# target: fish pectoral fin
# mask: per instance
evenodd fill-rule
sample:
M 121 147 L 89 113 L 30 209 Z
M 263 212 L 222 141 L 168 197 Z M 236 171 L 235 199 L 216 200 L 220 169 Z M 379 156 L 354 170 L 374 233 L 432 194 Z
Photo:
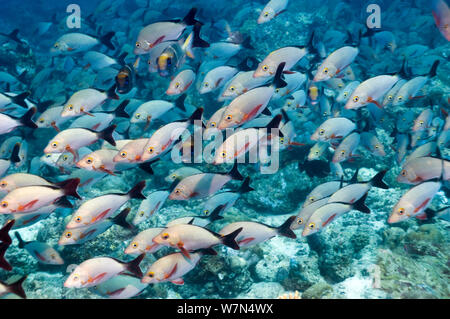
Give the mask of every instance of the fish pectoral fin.
M 38 201 L 38 199 L 34 200 L 33 200 L 29 202 L 24 205 L 19 205 L 18 209 L 16 210 L 19 212 L 23 211 L 30 208 L 31 209 Z
M 183 255 L 184 256 L 188 259 L 191 259 L 190 256 L 189 252 L 184 248 L 184 244 L 180 242 L 180 243 L 177 244 L 177 246 L 180 250 L 180 251 Z
M 175 273 L 177 269 L 177 263 L 176 263 L 173 268 L 170 272 L 170 273 L 164 275 L 164 279 L 167 279 L 173 276 Z
M 91 276 L 88 280 L 89 283 L 95 283 L 100 281 L 107 273 L 105 272 L 103 273 L 102 273 L 92 278 Z
M 181 278 L 180 278 L 170 281 L 174 284 L 179 285 L 184 285 L 184 280 Z
M 378 108 L 383 109 L 383 106 L 378 103 L 378 102 L 373 99 L 371 98 L 373 97 L 368 97 L 367 102 L 375 104 Z
M 80 110 L 80 112 L 86 115 L 93 117 L 94 117 L 96 116 L 91 113 L 83 110 Z
M 125 290 L 125 287 L 121 288 L 120 288 L 116 290 L 109 292 L 107 292 L 108 297 L 109 296 L 113 296 L 117 295 L 121 293 Z
M 248 244 L 249 243 L 255 239 L 254 237 L 247 237 L 249 238 L 245 238 L 241 240 L 237 241 L 238 245 L 244 244 Z
M 420 220 L 426 220 L 428 218 L 426 213 L 425 212 L 418 215 L 417 215 L 414 217 Z
M 54 120 L 52 123 L 51 121 L 51 125 L 59 134 L 60 130 L 56 124 L 56 123 Z
M 418 212 L 419 211 L 425 207 L 431 199 L 432 198 L 426 198 L 419 206 L 414 209 L 414 213 Z
M 113 176 L 115 176 L 117 175 L 110 170 L 106 169 L 104 165 L 101 165 L 99 168 L 99 170 Z

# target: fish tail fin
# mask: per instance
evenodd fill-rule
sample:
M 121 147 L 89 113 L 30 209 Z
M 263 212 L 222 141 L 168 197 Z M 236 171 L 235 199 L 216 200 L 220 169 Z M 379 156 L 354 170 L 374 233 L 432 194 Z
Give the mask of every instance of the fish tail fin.
M 9 233 L 15 222 L 15 221 L 13 218 L 12 220 L 8 220 L 5 224 L 0 230 L 0 240 L 4 243 L 10 244 L 12 242 L 11 238 L 8 233 Z
M 200 249 L 193 252 L 198 252 L 202 254 L 203 255 L 217 255 L 217 252 L 212 248 L 206 248 L 204 249 Z
M 191 8 L 187 15 L 183 18 L 182 22 L 189 26 L 195 25 L 198 22 L 195 18 L 195 16 L 197 12 L 197 8 L 193 7 L 195 8 Z
M 243 41 L 241 44 L 242 47 L 248 49 L 253 50 L 254 48 L 251 44 L 251 37 L 249 36 L 247 36 Z
M 269 130 L 275 129 L 279 131 L 274 134 L 281 137 L 283 137 L 283 133 L 279 130 L 279 126 L 281 122 L 282 118 L 282 115 L 280 114 L 278 114 L 267 124 L 266 129 Z
M 104 140 L 108 142 L 110 144 L 114 146 L 116 146 L 116 143 L 112 135 L 115 130 L 117 126 L 118 125 L 111 125 L 104 130 L 98 133 L 99 138 Z
M 19 233 L 19 232 L 16 231 L 14 234 L 18 240 L 19 241 L 18 246 L 20 248 L 24 248 L 25 244 L 24 240 L 22 238 Z
M 387 172 L 387 170 L 383 170 L 379 172 L 371 179 L 370 184 L 374 187 L 385 189 L 389 189 L 389 186 L 382 180 Z
M 19 29 L 14 29 L 10 34 L 9 32 L 8 37 L 13 40 L 17 42 L 22 42 L 18 37 Z
M 296 216 L 294 215 L 295 216 L 290 216 L 282 225 L 277 228 L 277 231 L 279 235 L 294 239 L 298 238 L 297 237 L 290 227 L 293 221 L 295 220 Z
M 80 182 L 80 178 L 73 178 L 75 179 L 70 179 L 54 184 L 59 187 L 63 190 L 65 196 L 70 196 L 74 197 L 78 199 L 82 199 L 78 193 L 77 192 L 77 188 Z
M 425 213 L 428 220 L 433 218 L 435 215 L 436 217 L 437 211 L 434 210 L 430 208 L 426 208 L 428 209 L 425 209 L 424 213 Z
M 115 50 L 115 46 L 112 44 L 111 40 L 115 34 L 116 33 L 112 31 L 100 37 L 100 42 L 105 45 L 108 49 L 113 50 Z
M 20 150 L 21 146 L 21 143 L 16 143 L 14 146 L 14 147 L 11 154 L 10 161 L 13 163 L 18 163 L 22 160 L 21 159 L 19 155 Z
M 230 175 L 232 179 L 237 180 L 244 180 L 244 178 L 241 174 L 238 169 L 238 165 L 237 160 L 235 160 L 232 168 L 228 173 L 228 175 Z
M 365 194 L 365 195 L 353 204 L 352 208 L 361 212 L 369 214 L 371 212 L 369 208 L 365 205 L 365 201 L 368 195 L 368 193 Z
M 175 100 L 175 106 L 184 112 L 186 112 L 186 109 L 184 103 L 187 96 L 187 94 L 183 94 Z
M 37 108 L 33 107 L 22 116 L 19 121 L 25 126 L 29 127 L 33 129 L 37 128 L 37 126 L 32 120 L 32 118 L 36 112 L 36 109 Z
M 133 260 L 127 263 L 125 263 L 127 271 L 128 271 L 134 275 L 139 278 L 143 278 L 143 274 L 139 266 L 139 265 L 145 256 L 145 253 L 143 253 Z
M 0 245 L 0 268 L 4 269 L 5 270 L 10 271 L 12 270 L 12 266 L 9 263 L 5 258 L 5 256 L 4 256 L 7 250 L 10 245 L 10 243 L 2 242 Z
M 24 92 L 15 96 L 9 96 L 11 100 L 13 103 L 18 105 L 24 108 L 28 108 L 28 106 L 25 100 L 31 93 L 32 92 L 27 91 L 25 92 Z
M 247 176 L 241 185 L 238 190 L 238 193 L 243 194 L 254 190 L 254 188 L 250 187 L 250 178 L 251 177 Z
M 193 28 L 193 40 L 192 47 L 199 47 L 203 48 L 210 47 L 210 44 L 206 41 L 200 38 L 200 32 L 202 25 L 203 24 L 196 22 Z
M 237 66 L 237 68 L 241 71 L 250 71 L 255 69 L 258 64 L 259 63 L 257 59 L 251 56 L 248 56 L 240 62 Z
M 235 240 L 235 239 L 242 230 L 244 228 L 240 227 L 234 231 L 222 237 L 222 243 L 227 246 L 233 249 L 237 250 L 241 249 Z
M 154 174 L 154 172 L 151 166 L 152 165 L 156 162 L 160 160 L 160 158 L 158 158 L 151 161 L 143 163 L 138 166 L 140 168 L 149 174 L 152 175 Z
M 219 205 L 219 206 L 215 208 L 213 212 L 208 216 L 208 220 L 209 219 L 211 223 L 217 220 L 223 219 L 222 215 L 221 217 L 220 214 L 220 213 L 223 209 L 225 205 Z
M 118 100 L 120 99 L 118 95 L 116 93 L 117 84 L 114 84 L 107 90 L 106 95 L 107 93 L 107 98 L 111 99 Z
M 141 181 L 135 185 L 128 193 L 129 197 L 132 199 L 146 199 L 146 197 L 142 194 L 142 190 L 146 187 L 146 183 L 145 181 Z
M 432 78 L 432 77 L 436 76 L 437 68 L 440 63 L 440 60 L 436 60 L 433 64 L 428 75 L 428 77 Z
M 282 77 L 284 68 L 286 63 L 284 62 L 283 62 L 278 65 L 275 76 L 273 82 L 274 86 L 277 88 L 282 88 L 287 86 L 287 84 Z
M 122 66 L 126 64 L 125 59 L 126 58 L 128 54 L 127 52 L 124 52 L 117 57 L 117 61 L 118 61 L 121 66 L 122 64 Z
M 130 102 L 130 100 L 128 99 L 126 100 L 125 100 L 115 109 L 114 114 L 118 117 L 126 118 L 130 118 L 130 116 L 125 110 L 125 109 L 128 105 Z
M 200 107 L 201 108 L 197 108 L 188 119 L 189 123 L 194 124 L 196 120 L 201 121 L 202 117 L 202 116 L 204 109 Z
M 352 183 L 356 183 L 358 182 L 358 178 L 359 168 L 357 168 L 354 174 L 350 180 L 349 182 Z M 339 188 L 342 188 L 342 184 L 341 182 L 341 187 Z
M 37 106 L 37 111 L 41 113 L 42 113 L 49 108 L 48 107 L 56 103 L 52 100 L 48 100 L 44 101 L 39 101 L 36 106 Z
M 6 290 L 10 293 L 11 293 L 15 294 L 24 299 L 28 298 L 27 297 L 24 290 L 22 286 L 23 282 L 26 280 L 27 276 L 25 276 L 10 284 L 1 283 L 6 287 Z
M 73 206 L 71 202 L 70 202 L 66 196 L 63 196 L 55 201 L 54 204 L 59 207 L 64 208 L 73 208 Z
M 130 208 L 125 208 L 127 209 L 122 210 L 119 214 L 112 219 L 112 221 L 113 223 L 122 227 L 126 229 L 134 229 L 134 226 L 128 222 L 127 223 L 126 219 L 131 210 Z

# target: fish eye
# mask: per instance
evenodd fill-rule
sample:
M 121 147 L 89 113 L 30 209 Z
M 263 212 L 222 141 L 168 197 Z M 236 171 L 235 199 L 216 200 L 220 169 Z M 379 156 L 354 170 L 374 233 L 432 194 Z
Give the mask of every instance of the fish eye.
M 43 118 L 41 118 L 37 121 L 42 124 L 43 123 L 45 122 L 45 119 Z
M 175 87 L 177 90 L 180 86 L 180 83 L 178 82 L 175 83 Z
M 144 211 L 140 211 L 139 216 L 142 216 L 140 217 L 144 216 L 145 212 Z
M 181 190 L 177 188 L 175 191 L 176 194 L 180 194 L 181 192 Z
M 210 126 L 212 127 L 216 127 L 216 122 L 211 122 Z
M 354 102 L 358 102 L 359 101 L 359 97 L 358 96 L 354 96 L 353 100 Z
M 264 17 L 268 17 L 269 16 L 269 12 L 265 11 L 267 12 L 264 12 Z
M 281 137 L 280 136 L 279 141 L 282 145 L 284 143 L 284 139 L 285 138 Z
M 88 164 L 92 164 L 93 160 L 93 158 L 92 157 L 88 157 L 86 160 L 87 165 Z
M 391 95 L 390 96 L 389 94 L 388 99 L 390 102 L 393 98 L 393 96 Z
M 376 150 L 377 149 L 380 147 L 377 143 L 375 146 Z
M 343 155 L 345 155 L 346 151 L 344 150 L 342 150 L 341 153 Z
M 341 83 L 337 85 L 339 86 L 337 87 L 342 88 L 343 86 L 343 84 Z
M 154 147 L 149 147 L 148 150 L 148 151 L 151 155 L 154 151 Z
M 9 184 L 5 181 L 2 181 L 0 185 L 0 187 L 4 188 Z
M 177 177 L 176 173 L 175 175 L 174 173 L 171 177 L 174 179 L 178 178 Z
M 77 281 L 79 278 L 79 276 L 77 275 L 75 275 L 71 278 L 75 281 Z
M 398 99 L 400 102 L 403 98 L 403 96 L 399 96 Z
M 138 49 L 139 48 L 141 47 L 141 43 L 140 42 L 136 42 L 135 45 Z
M 163 235 L 162 233 L 162 239 L 167 240 L 169 238 L 169 234 L 168 233 L 164 233 Z
M 59 46 L 59 43 L 55 43 L 54 46 L 56 48 L 60 47 Z
M 297 220 L 297 224 L 300 225 L 304 224 L 303 223 L 303 219 L 302 218 L 298 218 Z
M 292 103 L 293 102 L 289 101 L 288 100 L 287 105 L 291 105 Z
M 49 158 L 51 157 L 51 154 L 48 154 L 44 157 Z
M 133 242 L 132 245 L 133 248 L 137 248 L 138 247 L 138 243 L 137 242 Z
M 207 83 L 206 81 L 204 84 L 204 87 L 208 87 L 209 85 L 208 81 Z
M 70 104 L 70 106 L 69 104 L 67 108 L 70 110 L 73 110 L 74 108 L 72 104 Z
M 309 201 L 312 202 L 316 201 L 315 200 L 315 197 L 309 197 Z
M 69 157 L 67 156 L 69 155 L 64 155 L 63 158 L 64 161 L 67 161 Z
M 323 116 L 327 116 L 328 114 L 329 113 L 325 111 L 323 114 Z
M 209 211 L 208 209 L 205 209 L 203 213 L 206 215 L 208 215 Z
M 323 135 L 325 132 L 325 130 L 324 129 L 320 129 L 319 131 L 319 135 Z
M 127 152 L 123 151 L 120 153 L 120 155 L 122 158 L 126 158 L 127 154 Z
M 65 237 L 67 238 L 71 238 L 72 236 L 72 232 L 68 231 L 70 232 L 66 232 Z
M 154 276 L 154 272 L 149 272 L 147 275 L 148 277 L 153 278 Z
M 75 220 L 75 222 L 80 223 L 82 221 L 82 217 L 78 216 L 77 217 Z
M 318 155 L 319 155 L 319 151 L 315 151 L 315 154 Z
M 136 119 L 140 119 L 141 115 L 140 113 L 137 113 L 135 116 Z
M 403 176 L 406 176 L 407 173 L 406 170 L 402 170 L 400 174 Z
M 344 92 L 343 96 L 346 97 L 348 96 L 348 93 L 346 92 Z
M 399 208 L 398 210 L 398 214 L 401 215 L 403 215 L 405 213 L 405 209 L 403 208 Z
M 308 228 L 312 230 L 313 229 L 314 229 L 316 225 L 314 224 L 316 223 L 311 222 L 308 226 Z
M 424 123 L 424 121 L 420 121 L 419 124 L 422 126 Z
M 232 115 L 230 114 L 226 116 L 226 120 L 231 121 L 232 119 Z
M 233 92 L 235 91 L 235 87 L 234 86 L 230 86 L 229 90 Z
M 328 74 L 328 70 L 329 72 L 328 68 L 324 68 L 323 72 L 326 74 Z
M 223 151 L 221 153 L 222 158 L 225 158 L 226 157 L 226 153 L 227 152 Z
M 268 71 L 268 69 L 269 69 L 267 65 L 264 65 L 262 68 L 263 71 Z
M 55 141 L 54 142 L 53 141 L 51 145 L 53 148 L 57 148 L 58 144 L 59 143 Z M 49 155 L 48 157 L 50 157 Z
M 278 87 L 275 91 L 276 93 L 280 93 L 278 92 L 280 91 Z
M 8 206 L 8 202 L 4 201 L 3 200 L 0 204 L 1 207 L 3 208 L 7 208 Z

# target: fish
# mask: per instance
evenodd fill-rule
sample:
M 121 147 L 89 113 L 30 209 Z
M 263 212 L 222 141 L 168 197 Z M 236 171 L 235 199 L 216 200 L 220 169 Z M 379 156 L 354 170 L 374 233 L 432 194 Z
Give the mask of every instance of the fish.
M 205 76 L 200 86 L 199 93 L 204 94 L 215 91 L 223 86 L 234 76 L 238 73 L 238 69 L 234 67 L 228 66 L 219 66 L 209 71 Z
M 215 193 L 219 190 L 226 184 L 232 180 L 244 180 L 243 176 L 238 171 L 237 163 L 236 161 L 230 172 L 224 174 L 216 173 L 202 173 L 188 176 L 177 182 L 170 194 L 168 199 L 175 200 L 184 200 L 204 198 Z
M 433 157 L 427 156 L 422 157 L 418 157 L 411 159 L 403 165 L 402 169 L 397 177 L 397 182 L 415 185 L 429 180 L 436 179 L 441 179 L 446 181 L 450 180 L 450 161 L 444 159 Z
M 190 69 L 185 69 L 177 74 L 171 81 L 167 90 L 166 89 L 166 94 L 169 95 L 178 95 L 183 93 L 187 91 L 195 80 L 196 79 L 196 75 L 194 71 Z
M 28 104 L 27 106 L 26 100 L 32 92 L 27 91 L 16 95 L 5 93 L 6 92 L 0 93 L 0 109 L 2 109 L 10 105 L 18 105 L 26 109 L 28 109 Z
M 71 55 L 87 51 L 100 44 L 102 44 L 111 50 L 115 50 L 115 46 L 112 44 L 111 40 L 114 36 L 116 32 L 109 32 L 99 38 L 96 38 L 86 34 L 75 32 L 65 34 L 58 38 L 50 50 L 51 55 Z
M 150 284 L 151 283 L 171 282 L 178 285 L 183 285 L 184 281 L 182 277 L 196 267 L 201 258 L 205 254 L 205 250 L 202 251 L 191 253 L 188 260 L 182 253 L 175 253 L 164 256 L 153 263 L 146 271 L 144 276 L 141 280 L 142 283 Z
M 326 81 L 332 78 L 341 76 L 342 72 L 346 70 L 346 68 L 351 65 L 359 53 L 359 49 L 357 47 L 345 46 L 339 49 L 338 49 L 330 54 L 319 67 L 314 77 L 313 81 L 316 82 Z
M 84 69 L 90 68 L 95 72 L 107 67 L 115 65 L 125 65 L 124 59 L 127 54 L 126 52 L 122 54 L 116 59 L 109 56 L 103 53 L 96 51 L 88 51 L 83 55 L 83 60 L 86 64 Z
M 346 103 L 355 89 L 359 86 L 360 82 L 358 81 L 354 81 L 350 82 L 340 91 L 338 96 L 336 98 L 336 102 L 344 104 Z
M 109 299 L 128 299 L 136 296 L 140 294 L 147 288 L 148 284 L 141 283 L 141 278 L 132 275 L 126 274 L 121 274 L 114 277 L 91 288 L 94 292 L 100 295 Z
M 156 22 L 149 25 L 140 30 L 136 41 L 134 50 L 134 54 L 138 55 L 147 54 L 150 50 L 160 43 L 168 41 L 178 40 L 186 28 L 193 25 L 198 22 L 195 18 L 197 10 L 196 8 L 192 8 L 188 13 L 182 20 L 178 20 L 163 22 Z
M 222 244 L 235 250 L 239 250 L 239 246 L 235 240 L 236 236 L 243 230 L 239 228 L 230 233 L 223 235 L 213 232 L 203 227 L 187 224 L 178 224 L 173 226 L 163 229 L 160 234 L 153 238 L 153 242 L 160 245 L 173 247 L 179 249 L 183 256 L 191 260 L 192 257 L 190 252 L 201 249 L 207 249 L 217 245 Z
M 49 108 L 46 110 L 41 114 L 36 122 L 37 127 L 40 128 L 52 128 L 56 130 L 58 132 L 60 132 L 60 126 L 65 123 L 69 120 L 69 118 L 60 116 L 64 106 L 54 106 L 56 107 Z
M 400 78 L 398 76 L 384 75 L 380 75 L 371 78 L 361 83 L 352 93 L 350 97 L 345 105 L 345 109 L 358 109 L 370 103 L 375 103 L 380 109 L 383 106 L 377 101 L 382 97 L 393 87 Z
M 450 41 L 450 31 L 449 27 L 450 23 L 450 10 L 448 6 L 444 0 L 432 0 L 432 14 L 436 25 L 443 37 L 448 41 Z
M 120 99 L 115 92 L 116 88 L 116 85 L 114 85 L 107 91 L 100 91 L 96 89 L 92 89 L 90 88 L 81 90 L 74 93 L 69 99 L 64 106 L 60 116 L 64 118 L 65 117 L 72 117 L 84 115 L 91 115 L 91 111 L 97 107 L 101 105 L 108 99 Z
M 14 190 L 22 187 L 31 186 L 54 186 L 54 184 L 39 176 L 31 174 L 25 173 L 16 173 L 5 176 L 1 179 L 0 184 L 0 191 L 3 192 L 9 193 Z
M 127 222 L 126 219 L 130 211 L 130 208 L 126 208 L 114 217 L 110 217 L 96 223 L 82 227 L 74 228 L 65 230 L 58 241 L 58 245 L 62 246 L 78 244 L 82 244 L 95 238 L 106 231 L 114 225 L 118 225 L 125 229 L 132 230 L 134 229 L 134 226 Z
M 336 218 L 352 210 L 357 210 L 367 214 L 370 213 L 370 209 L 365 205 L 365 201 L 367 196 L 367 194 L 361 198 L 357 201 L 353 203 L 348 203 L 336 202 L 328 203 L 315 210 L 313 214 L 309 218 L 304 227 L 302 232 L 302 236 L 306 237 L 311 235 L 320 231 L 326 227 Z
M 328 201 L 330 197 L 327 197 L 316 200 L 310 204 L 303 206 L 299 209 L 297 214 L 295 218 L 292 222 L 290 226 L 291 231 L 292 230 L 303 229 L 305 224 L 309 219 L 312 214 L 319 208 L 328 203 Z
M 146 199 L 142 201 L 135 216 L 133 220 L 133 225 L 137 225 L 141 223 L 149 218 L 161 209 L 165 202 L 169 196 L 170 192 L 166 190 L 159 190 L 161 191 L 156 191 L 149 194 Z
M 430 109 L 424 109 L 414 121 L 414 125 L 412 127 L 412 131 L 415 132 L 425 130 L 431 127 L 433 116 L 433 111 Z
M 168 223 L 167 222 L 166 227 L 169 227 L 180 224 L 188 224 L 203 227 L 205 227 L 217 220 L 223 219 L 223 217 L 219 215 L 222 212 L 224 204 L 214 209 L 211 214 L 207 215 L 191 216 L 182 217 L 172 220 Z
M 46 243 L 37 241 L 31 241 L 25 242 L 20 235 L 16 230 L 15 235 L 19 242 L 19 248 L 27 250 L 30 255 L 39 262 L 43 264 L 56 265 L 61 265 L 65 263 L 63 259 L 58 252 L 58 251 Z
M 314 141 L 325 141 L 329 142 L 331 140 L 340 139 L 344 138 L 349 134 L 356 129 L 356 124 L 350 120 L 346 118 L 342 117 L 332 118 L 328 119 L 321 124 L 311 136 L 310 139 Z
M 306 101 L 306 94 L 304 90 L 299 90 L 294 92 L 288 97 L 287 98 L 283 107 L 281 108 L 286 109 L 296 109 L 305 107 Z
M 152 254 L 160 250 L 163 246 L 160 245 L 153 242 L 153 238 L 160 234 L 165 228 L 156 228 L 149 228 L 141 232 L 132 239 L 130 243 L 127 247 L 124 252 L 125 254 L 136 255 L 145 254 L 147 253 Z
M 253 71 L 247 71 L 245 72 L 240 72 L 235 75 L 227 84 L 225 84 L 218 99 L 220 101 L 228 100 L 229 99 L 233 99 L 240 95 L 260 86 L 266 84 L 270 79 L 263 77 L 253 78 Z
M 15 118 L 2 113 L 0 113 L 0 135 L 6 134 L 11 132 L 17 128 L 23 126 L 35 129 L 38 127 L 32 119 L 37 109 L 33 107 L 26 112 L 21 118 Z
M 144 253 L 130 262 L 125 262 L 109 257 L 94 257 L 83 262 L 74 269 L 64 283 L 64 287 L 69 288 L 86 288 L 98 285 L 118 275 L 127 271 L 139 278 L 143 276 L 142 272 L 138 266 L 144 257 Z
M 166 176 L 164 180 L 171 183 L 175 181 L 176 180 L 181 180 L 186 177 L 189 176 L 196 174 L 202 173 L 202 171 L 196 168 L 188 166 L 184 167 L 182 167 L 174 170 L 170 172 L 170 174 Z
M 335 151 L 332 160 L 332 162 L 336 163 L 341 162 L 348 160 L 351 160 L 353 157 L 358 156 L 354 152 L 359 145 L 360 141 L 360 134 L 356 132 L 353 132 L 342 140 L 342 141 L 338 146 Z
M 4 296 L 8 294 L 13 294 L 25 299 L 27 298 L 26 294 L 22 286 L 23 282 L 27 279 L 27 276 L 24 276 L 12 282 L 8 283 L 1 281 L 0 282 L 0 296 Z
M 280 88 L 276 88 L 274 94 L 272 98 L 272 100 L 277 100 L 282 98 L 297 90 L 307 81 L 307 77 L 305 74 L 298 72 L 293 72 L 285 75 L 283 80 L 288 84 L 284 87 Z
M 76 178 L 74 179 L 69 179 L 65 181 L 57 183 L 53 186 L 27 186 L 15 189 L 6 195 L 2 200 L 0 204 L 0 214 L 23 214 L 33 212 L 39 209 L 50 205 L 62 197 L 69 196 L 79 199 L 81 199 L 77 192 L 77 188 L 80 182 L 80 179 Z
M 307 47 L 294 47 L 291 46 L 278 49 L 272 52 L 261 62 L 259 64 L 253 75 L 254 78 L 263 77 L 274 77 L 278 68 L 281 63 L 285 63 L 284 67 L 284 71 L 288 71 L 296 65 L 308 52 Z
M 433 198 L 442 186 L 441 182 L 434 182 L 430 181 L 419 184 L 413 187 L 403 194 L 399 201 L 395 204 L 387 221 L 390 224 L 398 223 L 406 220 L 413 217 L 419 218 L 424 218 L 424 212 L 431 203 Z
M 401 87 L 403 87 L 403 85 L 407 83 L 407 80 L 403 79 L 400 79 L 385 95 L 381 104 L 384 107 L 382 108 L 386 108 L 392 105 L 397 94 Z
M 0 159 L 0 177 L 2 177 L 10 168 L 13 165 L 20 162 L 21 160 L 19 156 L 19 153 L 21 144 L 17 143 L 14 148 L 9 159 Z
M 277 227 L 270 226 L 262 223 L 248 221 L 231 223 L 222 228 L 218 233 L 223 235 L 231 233 L 241 229 L 239 233 L 236 238 L 236 241 L 240 248 L 244 248 L 258 244 L 266 241 L 278 235 L 290 238 L 295 240 L 297 237 L 290 228 L 291 225 L 296 216 L 290 216 L 281 226 Z
M 154 132 L 144 147 L 141 160 L 145 162 L 156 158 L 164 154 L 169 151 L 191 124 L 196 124 L 199 120 L 201 123 L 201 119 L 203 112 L 203 108 L 197 108 L 192 114 L 186 121 L 181 121 L 173 122 L 163 126 Z
M 90 170 L 99 171 L 107 173 L 111 175 L 115 175 L 115 172 L 119 170 L 119 167 L 120 163 L 113 161 L 118 151 L 112 150 L 101 149 L 96 151 L 92 152 L 81 158 L 75 165 L 79 168 Z
M 145 181 L 141 181 L 134 186 L 128 193 L 119 194 L 115 193 L 103 195 L 86 201 L 73 213 L 72 217 L 66 226 L 66 229 L 72 229 L 87 226 L 98 223 L 114 214 L 117 210 L 131 199 L 145 199 L 146 197 L 141 193 L 146 185 Z
M 367 149 L 373 155 L 382 157 L 386 156 L 386 152 L 385 151 L 384 146 L 374 134 L 369 132 L 362 132 L 360 135 L 360 145 Z
M 133 88 L 135 75 L 132 68 L 128 65 L 124 65 L 115 76 L 114 80 L 116 91 L 120 94 L 128 94 Z M 102 70 L 106 69 L 107 68 L 103 68 Z M 111 96 L 116 97 L 111 94 Z
M 266 23 L 273 19 L 282 13 L 285 12 L 289 1 L 287 0 L 270 0 L 266 5 L 261 12 L 260 16 L 258 18 L 257 23 L 260 24 Z
M 302 208 L 304 208 L 312 204 L 317 201 L 321 200 L 325 198 L 329 198 L 330 196 L 336 192 L 345 185 L 349 184 L 347 183 L 342 180 L 343 181 L 332 181 L 321 184 L 317 186 L 307 195 L 305 200 L 302 206 Z

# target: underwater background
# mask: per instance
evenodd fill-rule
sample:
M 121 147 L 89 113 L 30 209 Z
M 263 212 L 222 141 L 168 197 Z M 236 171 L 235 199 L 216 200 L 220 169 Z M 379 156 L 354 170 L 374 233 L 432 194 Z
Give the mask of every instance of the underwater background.
M 184 286 L 167 282 L 147 285 L 136 298 L 290 298 L 359 298 L 450 298 L 450 266 L 449 217 L 412 218 L 395 224 L 387 223 L 392 209 L 411 185 L 400 183 L 396 179 L 403 166 L 397 159 L 399 151 L 392 131 L 403 117 L 410 127 L 425 107 L 433 108 L 435 117 L 445 118 L 444 113 L 449 111 L 450 82 L 449 45 L 436 26 L 429 0 L 344 1 L 330 0 L 316 1 L 290 0 L 285 11 L 267 23 L 258 24 L 257 20 L 267 1 L 220 0 L 164 1 L 153 0 L 67 1 L 26 0 L 22 1 L 2 0 L 0 4 L 0 31 L 6 34 L 17 28 L 22 44 L 0 36 L 0 70 L 21 79 L 10 84 L 11 92 L 30 91 L 33 101 L 52 101 L 51 105 L 63 105 L 74 92 L 91 87 L 107 90 L 113 83 L 120 66 L 97 71 L 84 65 L 83 54 L 52 57 L 49 50 L 64 33 L 75 32 L 97 35 L 112 31 L 116 52 L 100 46 L 97 51 L 116 56 L 127 51 L 126 61 L 130 66 L 135 62 L 134 47 L 139 31 L 145 26 L 158 21 L 183 18 L 192 7 L 198 8 L 197 19 L 203 22 L 201 38 L 211 43 L 227 39 L 226 23 L 235 31 L 250 37 L 251 48 L 241 48 L 237 55 L 224 63 L 235 63 L 250 55 L 260 62 L 275 49 L 291 45 L 304 45 L 312 32 L 328 54 L 344 45 L 349 31 L 357 37 L 358 30 L 365 30 L 368 4 L 378 4 L 381 9 L 381 28 L 394 36 L 390 46 L 383 40 L 363 38 L 360 44 L 360 54 L 351 67 L 360 82 L 377 75 L 398 72 L 404 58 L 415 74 L 427 74 L 435 59 L 441 61 L 436 74 L 423 88 L 425 97 L 388 110 L 373 128 L 385 151 L 385 156 L 378 156 L 363 147 L 358 147 L 358 156 L 342 164 L 344 180 L 349 180 L 358 168 L 358 181 L 369 181 L 377 172 L 388 170 L 383 180 L 390 189 L 372 187 L 365 202 L 370 209 L 369 215 L 352 209 L 338 218 L 320 232 L 305 238 L 296 230 L 297 239 L 278 236 L 249 248 L 234 250 L 224 246 L 216 246 L 217 256 L 203 256 L 195 268 L 184 276 Z M 98 256 L 108 256 L 123 260 L 132 260 L 124 251 L 138 232 L 153 227 L 162 227 L 177 217 L 203 215 L 205 200 L 166 201 L 158 211 L 131 231 L 115 224 L 94 239 L 79 245 L 58 246 L 58 242 L 73 212 L 82 201 L 72 201 L 75 208 L 60 208 L 34 224 L 10 231 L 12 243 L 4 256 L 13 267 L 11 271 L 0 269 L 1 282 L 11 282 L 26 275 L 23 288 L 28 298 L 78 299 L 111 297 L 95 288 L 74 289 L 63 286 L 71 267 Z M 239 164 L 239 170 L 243 176 L 250 176 L 252 191 L 241 195 L 234 205 L 207 227 L 217 232 L 227 224 L 238 221 L 254 221 L 274 226 L 282 225 L 289 216 L 297 215 L 311 190 L 318 185 L 341 178 L 328 169 L 325 174 L 318 167 L 303 167 L 310 147 L 316 143 L 309 138 L 316 128 L 332 114 L 323 114 L 322 109 L 309 105 L 304 108 L 290 110 L 289 115 L 295 126 L 296 141 L 308 147 L 294 145 L 280 152 L 280 168 L 273 174 L 261 174 L 257 164 Z M 114 175 L 105 174 L 93 184 L 78 190 L 84 201 L 108 193 L 125 193 L 142 179 L 146 181 L 144 196 L 170 187 L 171 183 L 166 177 L 184 164 L 175 164 L 167 157 L 153 164 L 153 175 L 137 168 L 126 170 Z M 21 128 L 0 136 L 0 145 L 13 136 L 21 139 L 25 156 L 18 165 L 12 165 L 5 175 L 21 172 L 36 174 L 52 181 L 61 181 L 80 168 L 70 167 L 63 170 L 42 161 L 45 147 L 57 132 L 52 127 L 35 129 Z M 113 110 L 125 99 L 131 99 L 126 109 L 130 115 L 143 103 L 152 99 L 175 100 L 165 94 L 171 78 L 148 72 L 145 57 L 137 71 L 139 84 L 136 89 L 104 104 L 103 110 Z M 25 242 L 36 240 L 55 247 L 64 261 L 63 265 L 44 265 L 19 246 L 16 230 Z M 218 93 L 201 95 L 195 86 L 188 91 L 185 103 L 192 109 L 204 107 L 204 118 L 208 119 L 224 104 L 216 99 Z M 161 125 L 153 125 L 149 131 L 142 125 L 135 125 L 128 131 L 129 119 L 114 118 L 117 125 L 116 140 L 128 133 L 131 140 L 147 136 Z M 66 7 L 73 2 L 81 7 L 81 29 L 68 29 Z M 448 206 L 447 179 L 428 207 L 436 210 Z M 153 254 L 147 254 L 141 264 L 142 271 L 172 250 L 164 248 Z M 188 165 L 205 172 L 225 172 L 232 167 L 202 163 Z M 129 222 L 138 214 L 141 200 L 133 199 L 122 207 L 131 207 Z M 186 118 L 190 115 L 172 111 L 170 120 Z M 282 106 L 287 96 L 268 105 L 274 110 Z M 448 158 L 448 138 L 438 155 Z M 242 182 L 233 181 L 223 189 L 236 190 Z M 325 153 L 321 161 L 328 167 L 331 155 Z M 19 118 L 24 113 L 19 109 L 8 113 Z M 337 94 L 343 87 L 333 87 L 329 95 Z M 12 217 L 1 215 L 2 224 Z M 17 298 L 15 294 L 6 294 L 6 298 Z M 1 80 L 1 92 L 7 91 Z M 62 131 L 71 124 L 62 124 Z M 408 147 L 407 154 L 416 148 Z M 301 86 L 307 92 L 307 83 Z

